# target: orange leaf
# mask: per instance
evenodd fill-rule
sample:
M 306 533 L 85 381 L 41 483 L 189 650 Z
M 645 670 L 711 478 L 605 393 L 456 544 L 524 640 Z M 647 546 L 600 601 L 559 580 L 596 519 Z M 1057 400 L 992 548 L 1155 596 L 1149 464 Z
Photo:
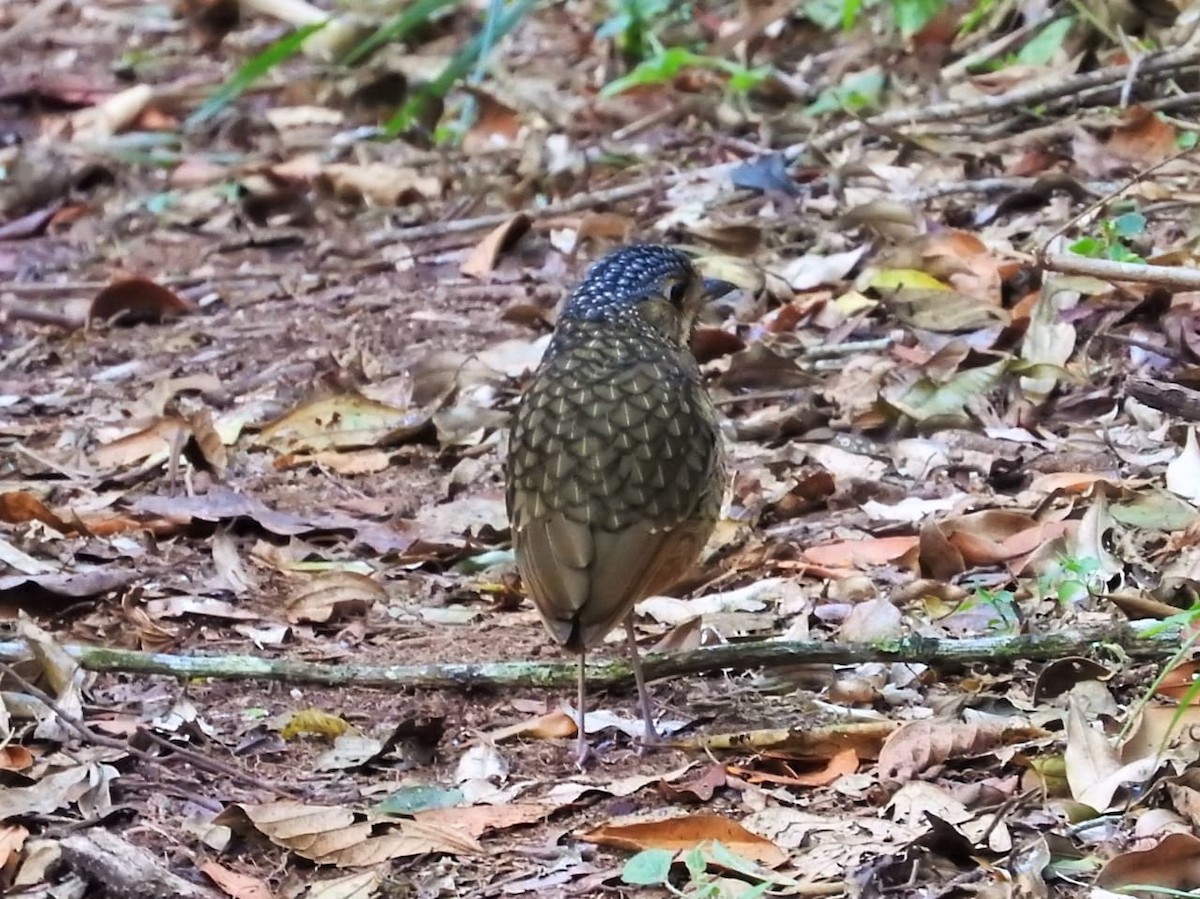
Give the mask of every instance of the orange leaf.
M 832 567 L 858 567 L 886 564 L 897 560 L 918 547 L 919 538 L 915 536 L 896 536 L 892 537 L 837 542 L 809 548 L 804 551 L 803 556 L 815 564 Z
M 87 317 L 88 321 L 116 319 L 123 324 L 139 322 L 157 322 L 189 313 L 192 309 L 191 305 L 172 291 L 146 278 L 134 277 L 115 282 L 102 289 L 92 301 Z
M 711 841 L 719 841 L 738 855 L 756 861 L 769 867 L 775 867 L 787 860 L 787 855 L 769 840 L 747 830 L 736 822 L 716 814 L 697 814 L 652 821 L 604 825 L 581 836 L 585 841 L 627 850 L 662 849 L 673 851 L 686 851 Z

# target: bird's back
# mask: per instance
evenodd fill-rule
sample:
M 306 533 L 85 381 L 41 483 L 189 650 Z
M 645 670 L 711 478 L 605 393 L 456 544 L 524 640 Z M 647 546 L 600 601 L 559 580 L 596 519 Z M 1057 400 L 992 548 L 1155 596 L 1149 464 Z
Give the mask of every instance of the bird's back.
M 710 535 L 720 507 L 724 479 L 716 415 L 690 352 L 646 328 L 610 322 L 562 321 L 518 410 L 510 440 L 507 498 L 519 571 L 552 636 L 574 650 L 595 644 L 626 615 L 634 603 L 669 586 L 687 572 Z

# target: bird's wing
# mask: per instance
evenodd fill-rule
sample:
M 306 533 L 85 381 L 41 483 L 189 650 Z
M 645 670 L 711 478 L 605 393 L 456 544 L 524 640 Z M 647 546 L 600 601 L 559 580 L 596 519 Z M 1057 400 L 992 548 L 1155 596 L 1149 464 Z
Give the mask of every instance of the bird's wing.
M 670 585 L 685 573 L 710 533 L 720 501 L 712 483 L 719 460 L 719 438 L 707 400 L 698 384 L 661 362 L 641 360 L 596 372 L 572 368 L 544 373 L 523 399 L 510 447 L 508 501 L 518 566 L 527 589 L 554 638 L 572 648 L 593 645 L 626 615 L 635 602 Z
M 655 529 L 647 524 L 634 524 L 614 533 L 568 520 L 559 515 L 546 515 L 515 532 L 518 566 L 527 592 L 536 605 L 549 632 L 560 643 L 574 649 L 596 645 L 627 615 L 634 603 L 671 586 L 683 576 L 699 554 L 712 529 L 712 522 L 686 522 L 669 529 Z M 591 543 L 590 557 L 571 555 L 579 546 Z

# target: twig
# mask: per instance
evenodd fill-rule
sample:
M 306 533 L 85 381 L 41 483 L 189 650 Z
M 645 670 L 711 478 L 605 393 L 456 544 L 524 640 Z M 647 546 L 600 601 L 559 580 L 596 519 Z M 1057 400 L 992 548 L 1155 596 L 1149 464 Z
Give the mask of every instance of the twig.
M 862 353 L 875 352 L 888 349 L 895 340 L 895 336 L 890 335 L 882 338 L 856 341 L 848 341 L 836 344 L 824 344 L 807 348 L 799 355 L 799 359 L 807 361 L 843 357 Z
M 64 4 L 65 0 L 43 0 L 29 11 L 9 29 L 0 35 L 0 50 L 18 41 L 27 35 L 36 32 L 45 27 L 46 20 L 50 18 Z
M 1132 68 L 1129 64 L 1108 67 L 1060 82 L 1012 90 L 1005 93 L 968 102 L 945 102 L 921 108 L 889 111 L 862 121 L 850 121 L 832 129 L 808 142 L 794 145 L 782 151 L 786 159 L 792 162 L 810 148 L 829 149 L 861 133 L 866 125 L 874 129 L 943 121 L 950 121 L 1005 112 L 1022 106 L 1034 106 L 1078 94 L 1089 89 L 1108 88 L 1123 83 Z M 1143 76 L 1160 75 L 1200 62 L 1200 48 L 1193 39 L 1178 48 L 1141 61 L 1138 69 Z
M 1045 270 L 1064 274 L 1092 276 L 1103 280 L 1150 284 L 1181 290 L 1200 290 L 1200 269 L 1183 266 L 1164 266 L 1142 263 L 1119 262 L 1067 254 L 1047 254 L 1038 261 Z
M 1026 22 L 1019 27 L 983 45 L 943 68 L 941 75 L 942 85 L 950 84 L 968 77 L 972 68 L 995 58 L 1002 56 L 1032 33 L 1048 23 L 1050 16 L 1044 15 Z
M 1100 644 L 1118 646 L 1129 656 L 1160 658 L 1178 650 L 1180 632 L 1154 621 L 1140 621 L 1101 629 L 958 639 L 913 636 L 868 642 L 839 644 L 816 641 L 761 641 L 737 643 L 671 654 L 651 654 L 643 660 L 647 677 L 654 678 L 793 665 L 801 663 L 854 664 L 872 661 L 922 663 L 939 666 L 953 666 L 967 663 L 1052 659 L 1094 653 Z M 398 689 L 533 688 L 565 687 L 575 684 L 578 671 L 575 661 L 533 662 L 458 663 L 380 666 L 352 664 L 327 665 L 246 655 L 194 656 L 160 654 L 68 644 L 62 648 L 87 671 L 166 675 L 178 678 L 242 679 Z M 633 670 L 625 660 L 589 662 L 586 676 L 594 685 L 621 686 L 633 683 Z M 25 643 L 18 641 L 0 642 L 0 661 L 14 661 L 27 657 Z
M 793 144 L 779 151 L 787 162 L 792 162 L 811 150 L 826 151 L 865 131 L 891 132 L 904 126 L 957 120 L 1005 112 L 1024 106 L 1035 106 L 1097 88 L 1109 89 L 1129 78 L 1132 65 L 1118 65 L 1081 75 L 1064 82 L 1020 89 L 970 102 L 946 102 L 921 108 L 893 110 L 871 117 L 847 122 L 811 140 Z M 634 198 L 690 180 L 715 177 L 753 160 L 740 159 L 681 172 L 672 173 L 580 195 L 538 209 L 524 210 L 531 216 L 538 217 L 568 214 L 599 205 Z M 383 231 L 370 236 L 369 241 L 372 247 L 471 232 L 495 227 L 508 220 L 514 212 L 509 211 Z M 1139 62 L 1137 72 L 1143 76 L 1160 75 L 1200 62 L 1200 48 L 1194 38 L 1178 48 Z
M 1113 201 L 1121 194 L 1143 180 L 1155 171 L 1186 154 L 1192 151 L 1183 150 L 1159 161 L 1143 171 L 1137 173 L 1126 182 L 1097 199 L 1077 214 L 1069 219 L 1048 236 L 1041 244 L 1038 251 L 1039 260 L 1043 262 L 1048 249 L 1054 240 L 1076 224 Z
M 80 720 L 68 712 L 50 695 L 25 679 L 9 664 L 0 661 L 0 672 L 14 681 L 24 691 L 50 709 L 59 720 L 86 743 L 124 752 L 143 762 L 158 766 L 169 766 L 163 757 L 150 754 L 123 741 L 97 733 Z M 144 737 L 168 749 L 176 756 L 184 759 L 197 769 L 228 777 L 237 782 L 256 788 L 263 788 L 289 798 L 303 798 L 303 794 L 291 788 L 276 786 L 186 748 L 178 746 L 140 727 L 138 732 Z M 22 641 L 5 645 L 24 645 Z M 8 655 L 0 654 L 0 659 L 9 659 Z
M 373 248 L 399 242 L 426 239 L 496 227 L 510 219 L 516 213 L 509 211 L 483 215 L 471 218 L 439 222 L 378 232 L 370 236 L 369 241 Z M 609 203 L 617 202 L 650 193 L 671 183 L 673 179 L 669 177 L 642 181 L 578 195 L 566 200 L 549 204 L 539 209 L 526 210 L 528 214 L 541 217 L 567 214 Z M 682 177 L 676 174 L 675 179 Z

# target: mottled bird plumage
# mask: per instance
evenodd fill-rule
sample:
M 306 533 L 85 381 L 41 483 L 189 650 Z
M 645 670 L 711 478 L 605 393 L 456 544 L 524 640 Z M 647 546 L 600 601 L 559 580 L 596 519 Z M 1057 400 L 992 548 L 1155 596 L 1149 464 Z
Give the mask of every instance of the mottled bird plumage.
M 518 566 L 526 588 L 554 639 L 578 653 L 595 644 L 627 616 L 637 601 L 666 589 L 686 573 L 710 535 L 719 511 L 724 484 L 720 437 L 715 413 L 688 345 L 695 319 L 704 301 L 704 283 L 686 256 L 663 246 L 635 246 L 616 251 L 594 264 L 565 304 L 549 346 L 519 406 L 510 441 L 507 499 Z

